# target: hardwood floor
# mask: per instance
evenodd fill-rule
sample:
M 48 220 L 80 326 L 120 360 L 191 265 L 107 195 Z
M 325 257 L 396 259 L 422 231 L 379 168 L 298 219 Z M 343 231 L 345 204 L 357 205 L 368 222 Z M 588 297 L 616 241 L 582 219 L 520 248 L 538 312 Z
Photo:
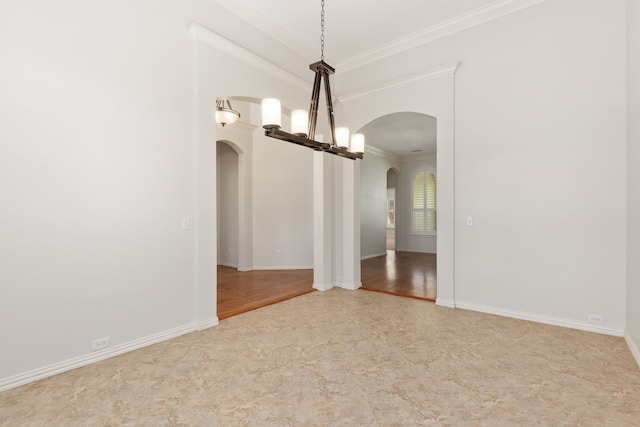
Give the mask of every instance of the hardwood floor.
M 387 255 L 362 261 L 361 267 L 362 289 L 427 300 L 435 301 L 437 293 L 436 254 L 430 254 L 410 252 L 399 252 L 387 250 Z
M 218 316 L 220 320 L 301 295 L 315 291 L 312 287 L 313 283 L 313 270 L 278 270 L 238 272 L 235 268 L 218 266 Z M 362 289 L 433 301 L 436 299 L 436 255 L 410 252 L 399 252 L 388 250 L 387 255 L 362 261 Z
M 234 268 L 222 266 L 218 266 L 218 286 L 217 295 L 218 319 L 223 319 L 301 295 L 315 291 L 312 287 L 313 283 L 313 270 L 281 270 L 240 272 Z

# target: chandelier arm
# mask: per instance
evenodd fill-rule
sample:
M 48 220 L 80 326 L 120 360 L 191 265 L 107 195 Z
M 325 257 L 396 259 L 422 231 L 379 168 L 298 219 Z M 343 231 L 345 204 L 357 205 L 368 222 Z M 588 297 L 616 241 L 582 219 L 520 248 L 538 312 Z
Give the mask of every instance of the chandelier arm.
M 309 111 L 308 138 L 313 140 L 315 139 L 315 135 L 317 123 L 318 109 L 319 99 L 321 80 L 321 74 L 320 70 L 316 70 L 310 105 Z
M 332 99 L 329 81 L 329 75 L 327 71 L 323 69 L 322 73 L 324 80 L 325 93 L 326 101 L 328 122 L 330 133 L 330 142 L 333 147 L 337 146 L 335 131 L 335 121 L 333 111 Z

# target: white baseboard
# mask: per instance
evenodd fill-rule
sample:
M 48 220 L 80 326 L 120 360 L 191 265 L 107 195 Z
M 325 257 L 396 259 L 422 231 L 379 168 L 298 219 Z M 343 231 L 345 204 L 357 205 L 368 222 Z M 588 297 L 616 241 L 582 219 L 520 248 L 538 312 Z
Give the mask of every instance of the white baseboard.
M 359 289 L 362 285 L 362 283 L 360 282 L 352 284 L 344 283 L 339 284 L 338 286 L 344 289 L 351 290 L 355 290 Z
M 219 321 L 218 317 L 216 317 L 200 322 L 197 325 L 197 331 L 201 331 L 218 325 Z
M 197 330 L 205 323 L 213 326 L 212 321 L 207 321 L 199 324 L 194 322 L 183 326 L 145 337 L 123 344 L 107 348 L 101 351 L 91 353 L 20 374 L 0 380 L 0 392 L 4 391 L 74 369 L 116 356 L 125 353 L 160 342 L 175 338 Z M 217 317 L 215 321 L 217 325 Z
M 324 284 L 320 284 L 314 283 L 312 287 L 317 290 L 320 291 L 326 291 L 332 289 L 333 289 L 334 285 L 332 283 Z
M 282 265 L 284 266 L 277 265 L 279 266 L 254 266 L 250 269 L 253 270 L 292 270 L 313 269 L 313 265 L 309 266 L 303 266 L 299 265 L 291 266 Z
M 624 331 L 622 330 L 589 324 L 561 318 L 557 318 L 522 312 L 513 311 L 504 309 L 456 301 L 455 306 L 457 308 L 480 312 L 484 313 L 530 321 L 557 326 L 615 336 L 624 337 Z
M 450 308 L 456 308 L 456 304 L 455 301 L 451 300 L 447 300 L 440 298 L 436 298 L 436 305 L 439 306 Z
M 229 263 L 223 262 L 218 262 L 217 264 L 221 266 L 229 267 L 230 268 L 234 268 L 238 269 L 240 267 L 236 264 Z
M 301 265 L 293 266 L 245 266 L 241 267 L 235 264 L 225 263 L 221 262 L 217 264 L 219 265 L 232 268 L 236 268 L 238 271 L 243 272 L 258 270 L 294 270 L 309 269 L 313 269 L 313 266 L 299 266 Z
M 365 260 L 378 257 L 385 256 L 387 255 L 386 251 L 383 253 L 370 255 L 364 256 L 361 257 L 361 260 Z
M 640 350 L 639 350 L 637 345 L 636 344 L 632 339 L 627 332 L 625 332 L 624 337 L 638 365 L 640 366 Z

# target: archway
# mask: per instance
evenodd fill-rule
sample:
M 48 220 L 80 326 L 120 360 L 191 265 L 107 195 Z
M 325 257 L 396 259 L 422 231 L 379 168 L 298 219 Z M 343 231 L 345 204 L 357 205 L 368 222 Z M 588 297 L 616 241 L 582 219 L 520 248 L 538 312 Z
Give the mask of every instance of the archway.
M 217 264 L 238 269 L 240 262 L 240 252 L 245 249 L 240 237 L 240 226 L 241 218 L 244 218 L 244 212 L 240 212 L 239 162 L 238 146 L 228 141 L 217 141 L 216 147 L 217 161 L 216 165 L 217 181 L 217 201 L 217 237 L 218 255 Z
M 437 238 L 436 206 L 437 118 L 425 114 L 412 112 L 401 112 L 384 115 L 371 121 L 360 129 L 367 139 L 368 149 L 361 168 L 361 185 L 362 285 L 363 289 L 382 291 L 398 295 L 416 297 L 435 301 L 437 286 L 436 264 Z M 367 269 L 373 269 L 378 273 L 369 275 Z
M 301 147 L 265 138 L 263 129 L 259 126 L 260 116 L 255 99 L 244 97 L 224 97 L 231 100 L 233 108 L 242 114 L 237 122 L 225 126 L 217 125 L 216 202 L 218 247 L 217 302 L 218 319 L 223 319 L 246 311 L 312 291 L 312 197 L 311 192 L 313 175 L 310 166 L 312 152 Z

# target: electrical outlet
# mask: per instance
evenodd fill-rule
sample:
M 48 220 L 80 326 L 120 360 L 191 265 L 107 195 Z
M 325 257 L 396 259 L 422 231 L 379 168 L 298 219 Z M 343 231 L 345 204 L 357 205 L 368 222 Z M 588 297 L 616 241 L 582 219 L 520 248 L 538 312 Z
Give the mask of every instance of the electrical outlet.
M 589 314 L 588 317 L 588 322 L 590 323 L 603 325 L 604 323 L 604 317 L 603 315 Z
M 109 341 L 109 337 L 104 337 L 106 338 L 103 338 L 92 341 L 92 351 L 98 351 L 109 347 L 110 345 Z
M 281 252 L 280 250 L 276 250 L 275 255 L 277 256 L 275 257 L 279 257 L 281 256 Z
M 183 218 L 182 221 L 182 229 L 185 230 L 189 230 L 190 228 L 190 219 L 188 218 Z

